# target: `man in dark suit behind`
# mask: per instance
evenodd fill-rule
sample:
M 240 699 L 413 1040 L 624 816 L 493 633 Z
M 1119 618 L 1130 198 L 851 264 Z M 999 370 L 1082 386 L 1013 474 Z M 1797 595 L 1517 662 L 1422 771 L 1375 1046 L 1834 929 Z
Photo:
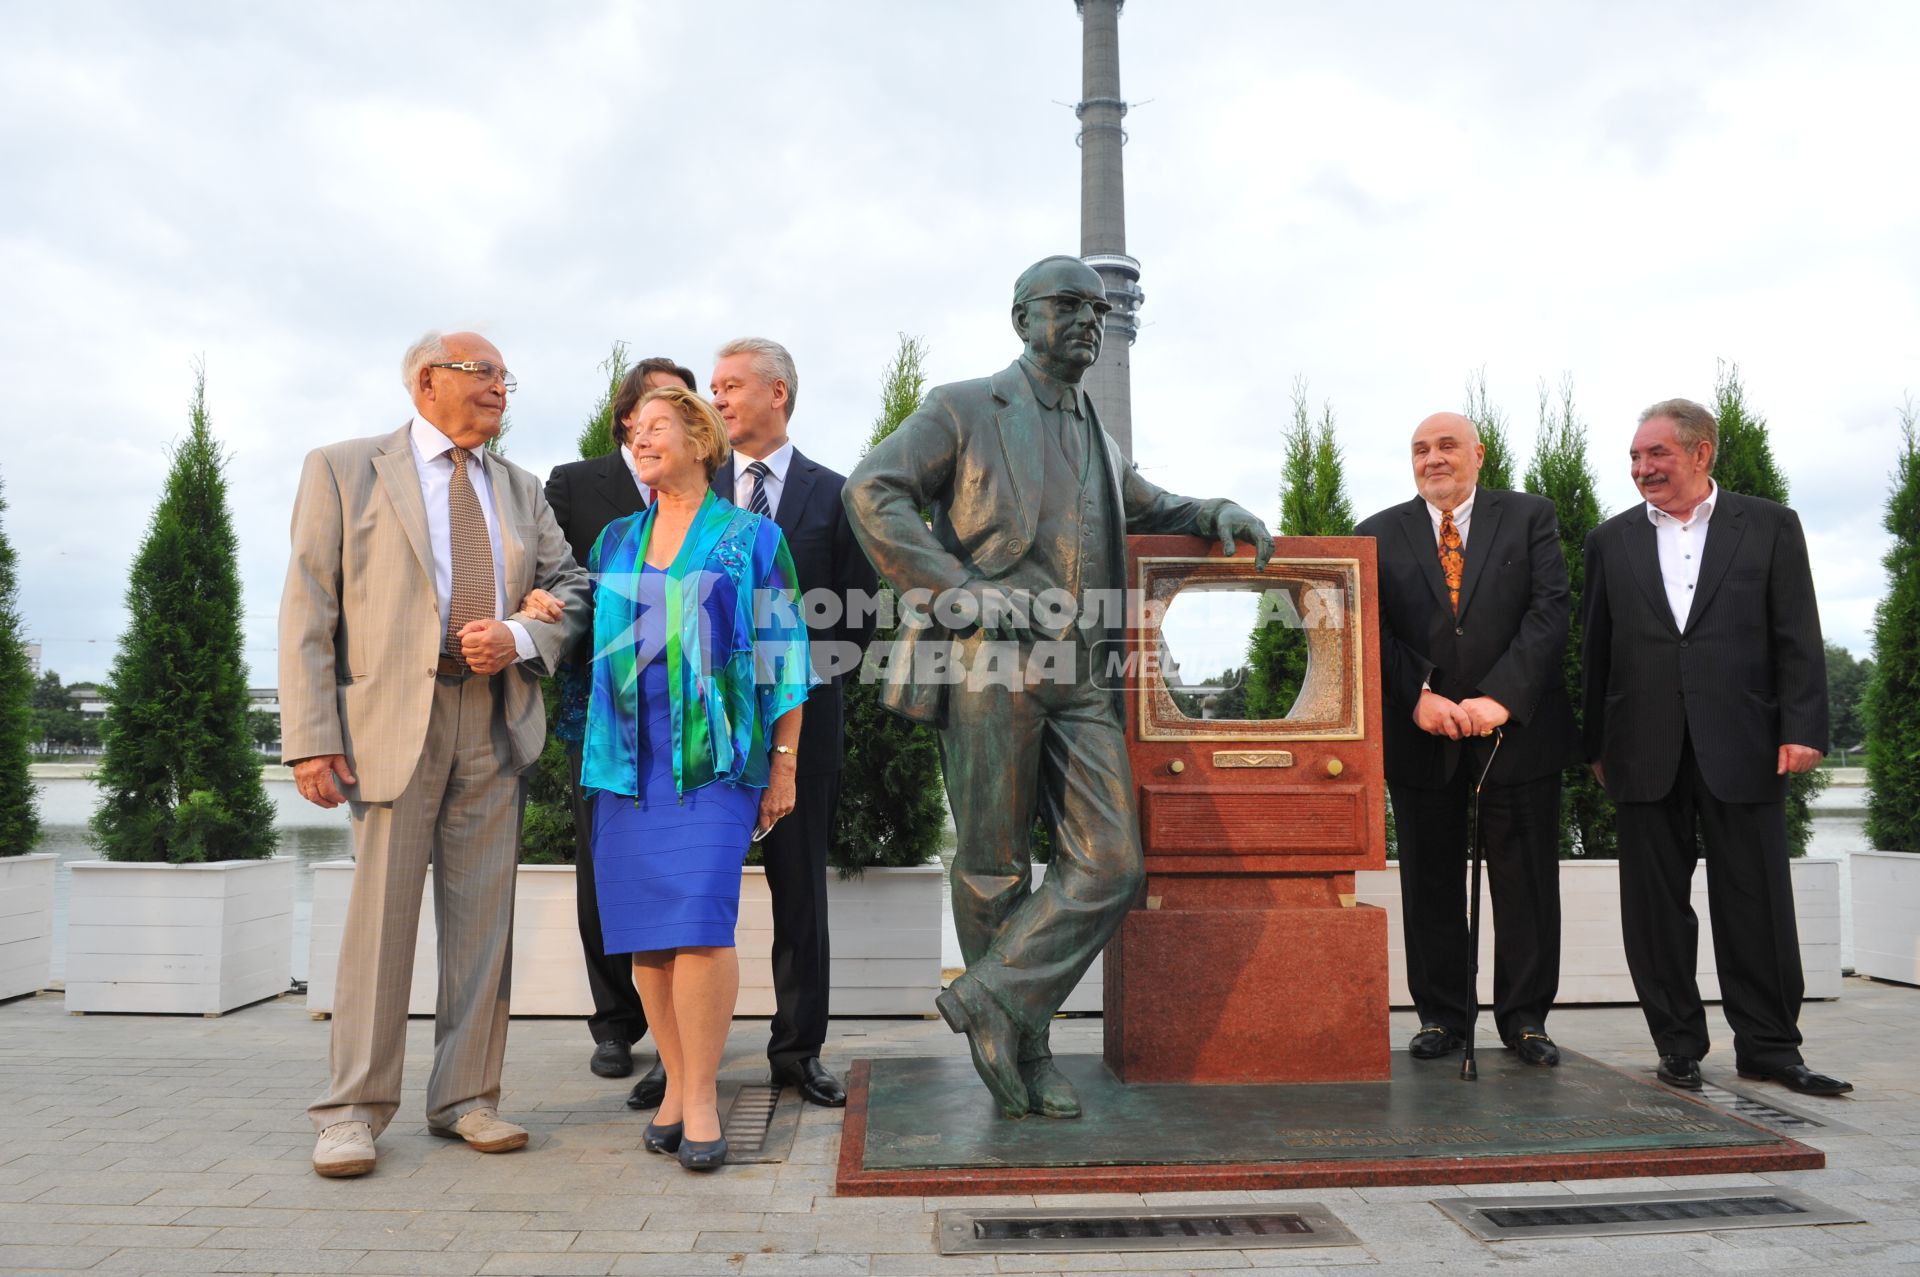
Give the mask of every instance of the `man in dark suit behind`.
M 776 1004 L 768 1049 L 772 1082 L 796 1087 L 804 1100 L 829 1107 L 845 1105 L 845 1088 L 819 1060 L 827 1029 L 831 975 L 826 871 L 829 845 L 835 831 L 843 756 L 843 703 L 841 686 L 873 632 L 874 613 L 818 612 L 808 606 L 809 636 L 816 670 L 824 680 L 808 697 L 798 749 L 796 807 L 760 842 L 773 912 L 772 962 Z M 803 596 L 812 602 L 829 592 L 840 604 L 873 598 L 877 577 L 855 541 L 840 497 L 845 477 L 797 452 L 787 434 L 797 394 L 797 374 L 790 354 L 776 341 L 741 337 L 718 351 L 710 388 L 712 403 L 727 425 L 732 457 L 713 477 L 714 492 L 743 508 L 773 517 L 787 540 Z
M 1408 983 L 1422 1024 L 1408 1048 L 1416 1058 L 1434 1059 L 1464 1044 L 1476 1002 L 1466 916 L 1466 846 L 1473 789 L 1500 734 L 1480 802 L 1480 823 L 1495 922 L 1494 1019 L 1501 1038 L 1527 1063 L 1552 1067 L 1560 1057 L 1544 1026 L 1557 990 L 1560 946 L 1558 864 L 1561 769 L 1573 761 L 1576 739 L 1563 670 L 1570 611 L 1568 579 L 1553 504 L 1538 496 L 1476 486 L 1485 450 L 1470 419 L 1443 412 L 1423 420 L 1412 437 L 1412 461 L 1419 497 L 1370 516 L 1355 529 L 1378 540 L 1386 773 L 1397 828 Z
M 631 1046 L 646 1034 L 647 1024 L 633 980 L 629 955 L 605 955 L 597 902 L 591 844 L 591 807 L 580 790 L 585 703 L 584 673 L 591 663 L 591 621 L 566 657 L 573 696 L 564 691 L 557 732 L 567 744 L 572 786 L 578 921 L 594 1008 L 587 1025 L 597 1044 L 589 1065 L 595 1075 L 617 1079 L 632 1073 Z M 613 450 L 605 455 L 555 466 L 544 490 L 577 564 L 586 565 L 591 547 L 609 523 L 640 511 L 650 498 L 624 445 L 630 416 L 644 393 L 661 385 L 681 384 L 696 391 L 693 372 L 664 357 L 644 359 L 629 371 L 616 393 L 612 411 Z M 657 1106 L 665 1090 L 665 1073 L 658 1061 L 635 1086 L 628 1102 L 637 1109 Z
M 1775 1080 L 1803 1093 L 1829 1095 L 1851 1090 L 1851 1084 L 1810 1071 L 1802 1060 L 1797 1020 L 1804 989 L 1790 876 L 1785 810 L 1786 776 L 1815 767 L 1829 742 L 1823 642 L 1804 537 L 1795 513 L 1775 503 L 1720 490 L 1711 475 L 1718 439 L 1717 422 L 1702 405 L 1676 398 L 1646 409 L 1631 447 L 1632 475 L 1645 500 L 1595 528 L 1586 543 L 1584 736 L 1586 756 L 1617 806 L 1624 943 L 1635 986 L 1658 1052 L 1660 1080 L 1691 1090 L 1701 1087 L 1699 1061 L 1709 1050 L 1707 1023 L 1696 981 L 1697 921 L 1688 901 L 1700 841 L 1704 842 L 1713 939 L 1727 1020 L 1733 1026 L 1736 1068 L 1742 1077 Z

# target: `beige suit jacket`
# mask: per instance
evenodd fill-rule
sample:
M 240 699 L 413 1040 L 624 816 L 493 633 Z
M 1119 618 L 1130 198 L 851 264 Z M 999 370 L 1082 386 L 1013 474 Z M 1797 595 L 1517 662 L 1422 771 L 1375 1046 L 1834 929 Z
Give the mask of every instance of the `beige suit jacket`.
M 391 802 L 406 788 L 424 745 L 442 640 L 427 521 L 407 426 L 389 435 L 351 440 L 316 449 L 305 460 L 291 520 L 292 553 L 281 603 L 279 637 L 283 757 L 288 760 L 344 753 L 358 784 L 343 787 L 349 798 L 366 802 Z M 495 454 L 487 463 L 504 560 L 505 601 L 511 607 L 536 585 L 566 602 L 562 622 L 544 623 L 521 616 L 537 654 L 502 671 L 500 683 L 515 769 L 529 769 L 543 748 L 546 724 L 540 683 L 589 619 L 586 573 L 575 564 L 537 478 Z

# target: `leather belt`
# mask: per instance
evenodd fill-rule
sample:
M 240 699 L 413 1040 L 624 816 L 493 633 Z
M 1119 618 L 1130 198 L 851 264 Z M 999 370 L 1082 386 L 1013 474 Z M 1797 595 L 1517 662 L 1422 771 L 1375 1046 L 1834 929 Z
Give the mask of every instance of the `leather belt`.
M 443 652 L 439 656 L 435 672 L 438 676 L 445 677 L 463 678 L 473 677 L 475 673 L 462 658 Z

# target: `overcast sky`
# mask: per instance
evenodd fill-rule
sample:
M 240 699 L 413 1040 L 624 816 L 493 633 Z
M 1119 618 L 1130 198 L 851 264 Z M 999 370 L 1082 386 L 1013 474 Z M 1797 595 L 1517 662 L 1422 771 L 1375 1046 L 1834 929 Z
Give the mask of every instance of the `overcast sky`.
M 214 428 L 229 449 L 254 682 L 275 682 L 275 621 L 295 476 L 310 446 L 395 429 L 409 415 L 397 358 L 423 328 L 479 326 L 518 373 L 509 456 L 540 474 L 569 458 L 613 340 L 708 371 L 718 342 L 746 333 L 785 341 L 799 363 L 795 443 L 834 469 L 849 469 L 876 413 L 878 380 L 901 331 L 927 340 L 934 382 L 989 374 L 1017 353 L 1006 315 L 1013 277 L 1034 258 L 1078 249 L 1078 169 L 1079 23 L 1070 0 L 616 0 L 530 4 L 0 2 L 0 382 L 7 390 L 0 458 L 28 628 L 67 680 L 102 676 L 124 622 L 125 574 L 185 417 L 194 357 L 205 355 Z M 1523 461 L 1532 453 L 1538 383 L 1571 373 L 1609 512 L 1634 501 L 1624 456 L 1637 410 L 1660 397 L 1711 398 L 1717 358 L 1738 361 L 1807 525 L 1827 635 L 1863 653 L 1882 582 L 1880 521 L 1903 396 L 1920 385 L 1920 173 L 1911 159 L 1920 5 L 1903 3 L 1270 3 L 1265 0 L 1131 0 L 1121 22 L 1129 241 L 1148 300 L 1134 353 L 1135 455 L 1156 483 L 1276 514 L 1280 431 L 1296 376 L 1336 410 L 1358 512 L 1412 496 L 1405 438 L 1427 412 L 1460 407 L 1465 377 L 1483 364 Z

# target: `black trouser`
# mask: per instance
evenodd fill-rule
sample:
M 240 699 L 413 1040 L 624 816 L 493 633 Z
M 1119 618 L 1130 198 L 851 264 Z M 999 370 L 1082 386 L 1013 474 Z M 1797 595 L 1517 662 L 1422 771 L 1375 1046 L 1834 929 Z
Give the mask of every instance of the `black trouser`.
M 1689 899 L 1697 855 L 1696 827 L 1705 847 L 1710 917 L 1724 1012 L 1734 1031 L 1735 1061 L 1773 1069 L 1802 1062 L 1797 1020 L 1804 992 L 1791 881 L 1784 801 L 1753 804 L 1725 803 L 1714 796 L 1702 777 L 1689 740 L 1684 744 L 1673 790 L 1661 801 L 1617 805 L 1623 934 L 1630 971 L 1656 1048 L 1661 1054 L 1701 1058 L 1711 1049 L 1697 978 L 1698 924 Z
M 776 1002 L 768 1049 L 769 1062 L 777 1069 L 819 1055 L 827 1032 L 831 978 L 829 924 L 826 879 L 828 850 L 836 819 L 842 773 L 837 769 L 797 775 L 795 808 L 760 842 L 773 913 L 772 972 Z
M 1492 900 L 1494 935 L 1494 1021 L 1502 1040 L 1512 1044 L 1521 1028 L 1543 1028 L 1557 991 L 1560 964 L 1561 918 L 1558 877 L 1561 777 L 1557 774 L 1511 785 L 1486 784 L 1480 799 L 1481 848 Z M 1485 754 L 1466 748 L 1452 781 L 1438 791 L 1388 785 L 1396 821 L 1408 984 L 1422 1023 L 1437 1023 L 1464 1035 L 1477 1000 L 1471 974 L 1467 911 L 1467 836 L 1473 784 Z
M 622 1041 L 632 1045 L 646 1034 L 647 1022 L 633 979 L 630 954 L 606 955 L 598 906 L 592 855 L 592 807 L 580 786 L 583 752 L 581 743 L 568 744 L 575 834 L 577 917 L 594 1011 L 586 1023 L 595 1042 Z

